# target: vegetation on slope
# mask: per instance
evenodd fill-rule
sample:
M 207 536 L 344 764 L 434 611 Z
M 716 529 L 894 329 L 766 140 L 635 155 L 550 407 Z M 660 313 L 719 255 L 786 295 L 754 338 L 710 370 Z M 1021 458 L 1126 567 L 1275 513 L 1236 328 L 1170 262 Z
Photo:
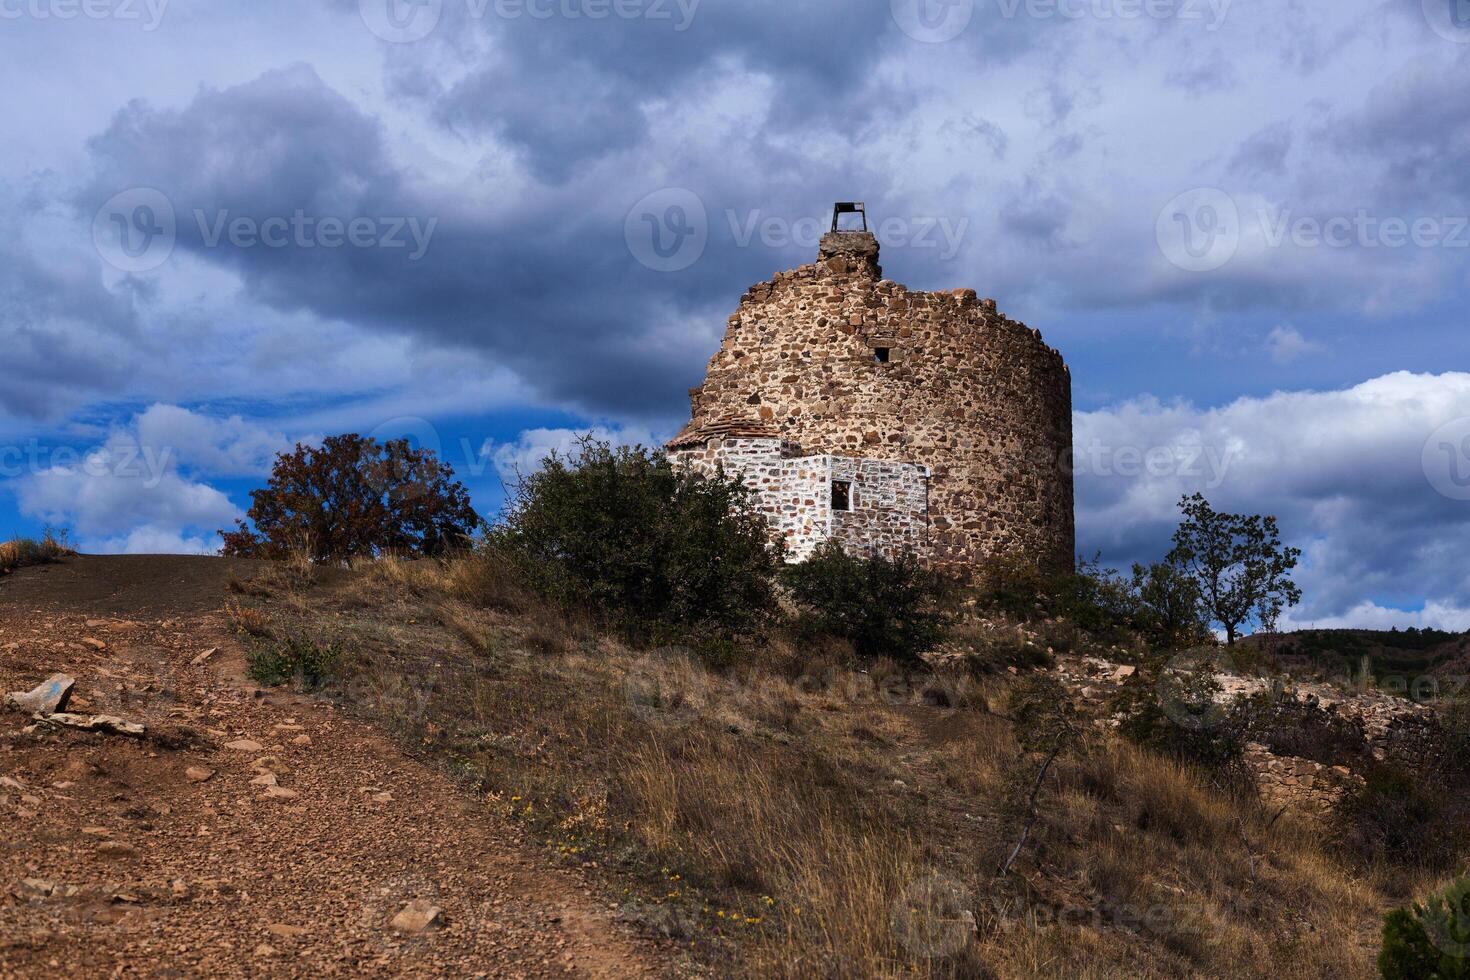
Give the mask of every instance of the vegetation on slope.
M 50 563 L 76 553 L 68 546 L 66 532 L 47 528 L 41 539 L 18 538 L 0 542 L 0 574 L 5 574 L 25 566 Z

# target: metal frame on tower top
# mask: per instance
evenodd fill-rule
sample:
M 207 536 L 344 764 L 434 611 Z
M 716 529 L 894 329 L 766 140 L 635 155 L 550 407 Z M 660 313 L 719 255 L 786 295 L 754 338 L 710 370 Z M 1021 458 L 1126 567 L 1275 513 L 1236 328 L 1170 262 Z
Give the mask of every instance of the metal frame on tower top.
M 861 216 L 862 222 L 862 227 L 861 231 L 866 232 L 868 228 L 866 220 L 865 206 L 863 202 L 835 202 L 834 207 L 831 231 L 835 233 L 840 231 L 839 224 L 840 215 L 848 213 L 855 213 Z

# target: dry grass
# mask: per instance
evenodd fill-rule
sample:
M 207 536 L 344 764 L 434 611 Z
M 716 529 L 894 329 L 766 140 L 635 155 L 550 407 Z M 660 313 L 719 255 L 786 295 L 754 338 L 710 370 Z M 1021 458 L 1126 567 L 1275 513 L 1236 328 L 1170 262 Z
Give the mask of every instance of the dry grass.
M 0 543 L 0 574 L 5 574 L 25 566 L 50 563 L 77 553 L 68 546 L 66 533 L 47 529 L 41 539 L 18 538 Z
M 238 634 L 261 638 L 269 637 L 273 635 L 269 616 L 260 609 L 243 605 L 238 602 L 226 602 L 223 609 L 226 620 L 234 631 Z
M 913 681 L 889 665 L 858 672 L 823 654 L 804 673 L 802 649 L 776 644 L 733 673 L 714 673 L 678 654 L 654 655 L 628 650 L 527 596 L 493 561 L 366 562 L 338 587 L 313 589 L 304 610 L 281 603 L 292 628 L 328 633 L 352 656 L 339 697 L 457 772 L 491 809 L 520 823 L 557 858 L 586 866 L 631 917 L 680 940 L 718 975 L 773 977 L 971 977 L 1372 976 L 1379 916 L 1391 904 L 1385 872 L 1356 872 L 1340 863 L 1310 828 L 1279 819 L 1185 768 L 1098 732 L 1058 760 L 1041 791 L 1039 820 L 1010 874 L 996 872 L 1020 832 L 1022 799 L 1039 762 L 1019 749 L 1008 721 L 986 709 L 1003 703 L 1009 676 Z

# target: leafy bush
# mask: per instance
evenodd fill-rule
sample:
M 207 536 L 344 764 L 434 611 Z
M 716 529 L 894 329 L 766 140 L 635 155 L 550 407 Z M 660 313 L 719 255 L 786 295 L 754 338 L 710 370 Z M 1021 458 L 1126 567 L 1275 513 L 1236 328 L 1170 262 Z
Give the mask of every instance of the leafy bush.
M 998 558 L 987 566 L 980 598 L 987 607 L 1022 621 L 1061 618 L 1101 642 L 1128 642 L 1139 636 L 1155 649 L 1178 649 L 1210 639 L 1195 583 L 1178 569 L 1160 562 L 1150 566 L 1134 565 L 1131 578 L 1125 578 L 1115 570 L 1102 568 L 1098 558 L 1079 561 L 1075 571 L 1048 574 L 1017 558 Z
M 249 651 L 248 656 L 248 675 L 262 686 L 277 686 L 295 679 L 306 690 L 316 689 L 335 672 L 341 659 L 341 652 L 335 644 L 323 646 L 303 637 L 292 637 Z
M 949 583 L 939 575 L 920 566 L 915 556 L 907 554 L 893 560 L 882 556 L 856 556 L 848 554 L 836 541 L 821 544 L 809 559 L 782 570 L 781 577 L 803 617 L 824 633 L 848 640 L 860 657 L 888 656 L 903 664 L 913 664 L 943 639 L 953 619 L 945 605 L 950 592 Z
M 1239 766 L 1245 744 L 1228 708 L 1220 703 L 1221 687 L 1214 677 L 1215 668 L 1207 651 L 1201 651 L 1193 667 L 1172 661 L 1167 668 L 1159 662 L 1135 673 L 1120 689 L 1112 708 L 1123 716 L 1119 730 L 1128 740 L 1175 759 L 1200 765 L 1235 778 L 1241 775 Z
M 1011 667 L 1021 669 L 1047 666 L 1052 661 L 1044 646 L 1033 641 L 1017 628 L 983 626 L 977 623 L 967 622 L 955 626 L 950 633 L 947 644 L 965 654 L 965 667 L 976 676 L 999 673 Z M 1054 637 L 1047 636 L 1047 642 L 1055 647 Z
M 687 644 L 716 659 L 727 658 L 735 635 L 763 629 L 776 607 L 774 583 L 781 552 L 772 545 L 768 522 L 756 511 L 751 492 L 735 479 L 705 479 L 673 468 L 663 455 L 638 447 L 613 449 L 606 443 L 585 437 L 568 458 L 554 453 L 514 488 L 505 514 L 488 535 L 488 546 L 513 559 L 532 588 L 566 606 L 586 609 L 636 643 L 678 642 Z
M 220 531 L 223 555 L 280 560 L 303 548 L 314 562 L 337 562 L 389 552 L 432 555 L 467 546 L 479 522 L 464 486 L 453 478 L 453 468 L 437 459 L 431 450 L 412 448 L 406 439 L 383 443 L 355 434 L 327 437 L 319 449 L 298 444 L 292 452 L 278 454 L 267 487 L 250 492 L 253 502 L 247 514 L 254 528 L 239 520 L 234 531 Z
M 1165 561 L 1148 565 L 1134 563 L 1129 588 L 1132 604 L 1130 614 L 1133 624 L 1153 649 L 1168 650 L 1182 649 L 1207 642 L 1213 637 L 1207 625 L 1198 583 L 1178 567 Z
M 1395 909 L 1385 914 L 1382 935 L 1382 947 L 1376 962 L 1384 980 L 1470 980 L 1470 878 L 1460 877 L 1421 903 L 1414 903 L 1410 909 Z
M 1024 751 L 1044 754 L 1065 746 L 1079 733 L 1079 723 L 1068 692 L 1056 678 L 1048 673 L 1035 672 L 1021 676 L 1007 693 L 1007 707 L 1018 743 Z
M 1240 739 L 1264 744 L 1273 754 L 1305 758 L 1326 765 L 1342 765 L 1357 769 L 1367 754 L 1366 736 L 1360 720 L 1343 716 L 1332 710 L 1325 710 L 1314 700 L 1303 700 L 1288 692 L 1263 691 L 1241 699 L 1233 706 L 1229 723 Z
M 1448 804 L 1444 787 L 1403 766 L 1381 763 L 1366 767 L 1363 783 L 1343 797 L 1335 811 L 1339 844 L 1350 854 L 1365 862 L 1385 861 L 1399 867 L 1440 868 L 1456 861 L 1466 841 L 1462 824 Z

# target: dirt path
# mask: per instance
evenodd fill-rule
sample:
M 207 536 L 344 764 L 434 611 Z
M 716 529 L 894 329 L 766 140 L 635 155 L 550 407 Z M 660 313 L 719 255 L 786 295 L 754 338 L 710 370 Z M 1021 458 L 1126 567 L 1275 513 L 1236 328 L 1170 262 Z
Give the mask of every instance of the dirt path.
M 0 579 L 0 692 L 28 689 L 55 670 L 77 678 L 70 711 L 119 715 L 148 725 L 144 739 L 36 727 L 25 713 L 0 710 L 0 976 L 286 976 L 351 975 L 542 977 L 628 977 L 658 975 L 666 959 L 652 945 L 624 933 L 572 872 L 548 866 L 488 809 L 378 734 L 314 698 L 256 691 L 243 678 L 243 655 L 216 615 L 229 569 L 193 559 L 85 559 Z M 394 918 L 415 900 L 442 910 L 441 923 L 421 931 L 393 927 Z M 172 582 L 177 588 L 133 604 L 126 594 L 151 578 L 154 588 Z

